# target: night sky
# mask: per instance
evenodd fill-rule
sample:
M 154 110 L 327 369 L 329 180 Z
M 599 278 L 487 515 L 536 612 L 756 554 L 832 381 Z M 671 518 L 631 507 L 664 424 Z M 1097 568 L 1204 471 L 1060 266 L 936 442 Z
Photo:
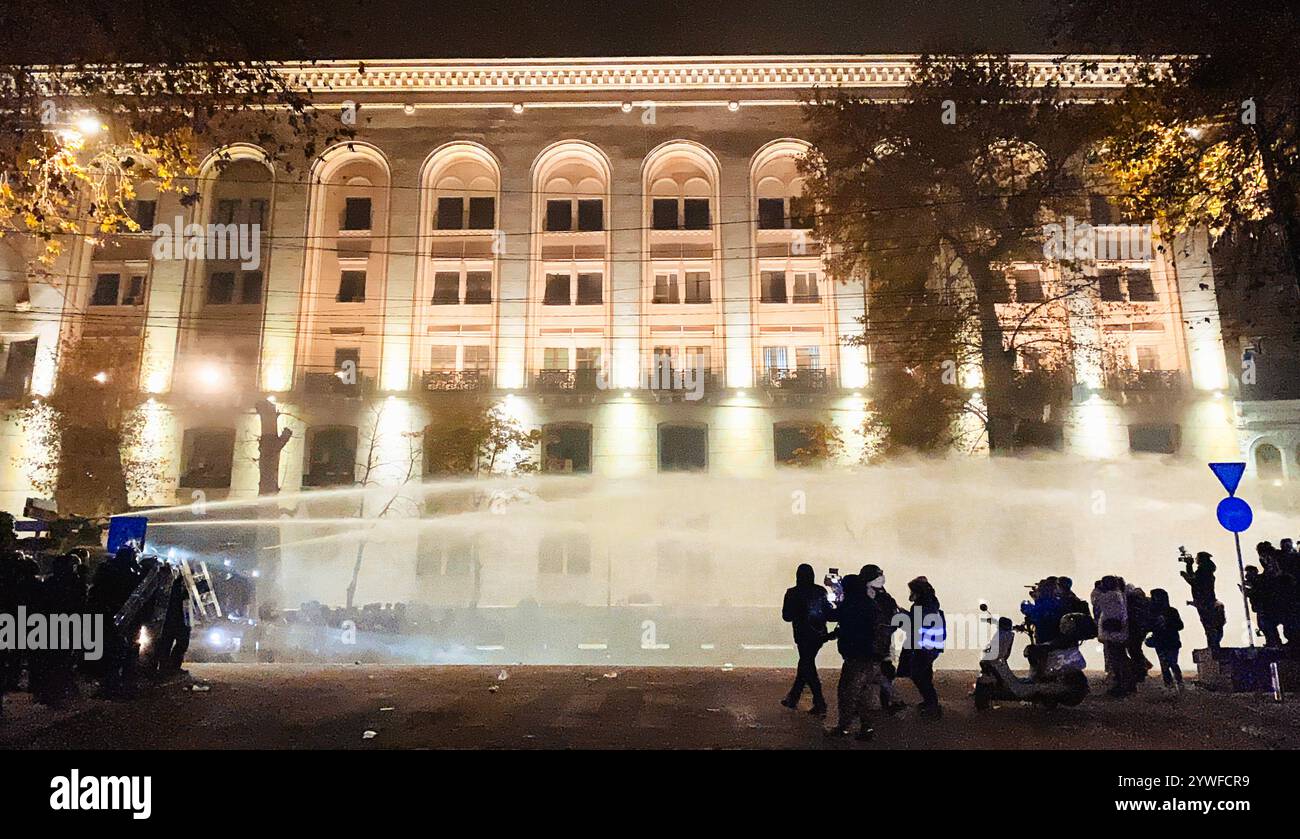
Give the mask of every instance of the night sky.
M 419 0 L 334 0 L 326 14 L 326 35 L 309 49 L 337 58 L 500 57 L 843 53 L 883 53 L 974 50 L 1035 52 L 1052 51 L 1050 19 L 1053 4 L 1048 0 L 695 0 L 691 2 L 634 2 L 627 0 L 548 2 L 480 2 L 448 4 Z

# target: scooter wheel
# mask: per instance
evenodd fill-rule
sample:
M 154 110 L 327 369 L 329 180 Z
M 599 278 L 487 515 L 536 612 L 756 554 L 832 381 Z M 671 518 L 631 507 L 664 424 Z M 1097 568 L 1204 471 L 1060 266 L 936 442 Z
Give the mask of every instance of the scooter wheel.
M 992 689 L 987 685 L 976 683 L 973 693 L 975 708 L 980 711 L 984 711 L 990 708 L 992 697 Z

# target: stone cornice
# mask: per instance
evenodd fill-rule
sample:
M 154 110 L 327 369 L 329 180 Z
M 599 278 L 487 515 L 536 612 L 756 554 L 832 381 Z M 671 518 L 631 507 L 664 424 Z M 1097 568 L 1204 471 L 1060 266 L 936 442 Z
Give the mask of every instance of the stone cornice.
M 677 92 L 808 89 L 813 87 L 898 88 L 908 84 L 913 55 L 885 56 L 784 56 L 668 58 L 336 61 L 282 65 L 284 70 L 317 93 L 530 93 L 662 91 Z M 1013 61 L 1027 63 L 1038 84 L 1057 83 L 1065 87 L 1096 90 L 1118 88 L 1136 78 L 1137 60 L 1121 56 L 1084 56 L 1062 59 L 1052 56 L 1012 56 Z

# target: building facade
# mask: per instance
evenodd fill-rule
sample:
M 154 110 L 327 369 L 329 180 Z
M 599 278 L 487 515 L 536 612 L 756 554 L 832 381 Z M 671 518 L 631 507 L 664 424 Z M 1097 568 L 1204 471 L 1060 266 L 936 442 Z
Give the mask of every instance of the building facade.
M 3 329 L 10 406 L 51 391 L 61 338 L 71 335 L 138 340 L 151 444 L 166 467 L 164 485 L 131 503 L 161 505 L 254 496 L 258 485 L 255 400 L 273 395 L 294 435 L 281 457 L 282 491 L 356 483 L 367 451 L 402 448 L 441 399 L 484 394 L 543 439 L 533 458 L 542 470 L 621 477 L 682 470 L 742 476 L 765 474 L 792 457 L 818 423 L 838 430 L 846 462 L 860 459 L 870 394 L 870 348 L 846 344 L 870 306 L 862 283 L 829 281 L 802 196 L 800 103 L 811 87 L 844 86 L 887 99 L 906 83 L 906 58 L 772 58 L 378 62 L 321 64 L 296 69 L 326 107 L 354 119 L 355 139 L 324 151 L 306 174 L 270 167 L 254 145 L 214 150 L 198 179 L 199 202 L 183 208 L 174 194 L 140 195 L 136 218 L 149 233 L 74 242 L 53 273 L 59 281 L 6 282 Z M 1122 370 L 1079 356 L 1068 399 L 1045 405 L 1036 443 L 1097 458 L 1126 457 L 1130 451 L 1203 457 L 1232 454 L 1238 442 L 1205 236 L 1187 236 L 1144 257 L 1093 262 L 1100 292 L 1062 313 L 1071 330 L 1121 348 Z M 1060 266 L 1046 261 L 1010 266 L 1005 311 L 1009 320 L 1054 295 Z M 4 508 L 17 512 L 32 490 L 19 462 L 31 443 L 11 415 L 5 429 Z M 261 231 L 255 242 L 182 258 L 184 226 L 216 223 Z M 1103 61 L 1095 67 L 1030 59 L 1036 73 L 1062 75 L 1100 96 L 1124 78 L 1124 63 Z M 6 247 L 9 277 L 26 276 L 20 247 Z M 396 454 L 371 478 L 401 482 L 408 470 L 391 466 Z M 172 257 L 158 258 L 161 226 L 175 233 Z

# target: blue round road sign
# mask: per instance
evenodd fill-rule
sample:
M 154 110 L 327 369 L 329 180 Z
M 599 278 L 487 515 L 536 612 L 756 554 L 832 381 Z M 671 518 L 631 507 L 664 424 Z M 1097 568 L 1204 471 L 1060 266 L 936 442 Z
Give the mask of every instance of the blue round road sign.
M 1236 497 L 1226 497 L 1218 504 L 1216 512 L 1219 523 L 1230 532 L 1239 533 L 1248 529 L 1253 521 L 1253 513 L 1250 507 L 1243 499 Z

